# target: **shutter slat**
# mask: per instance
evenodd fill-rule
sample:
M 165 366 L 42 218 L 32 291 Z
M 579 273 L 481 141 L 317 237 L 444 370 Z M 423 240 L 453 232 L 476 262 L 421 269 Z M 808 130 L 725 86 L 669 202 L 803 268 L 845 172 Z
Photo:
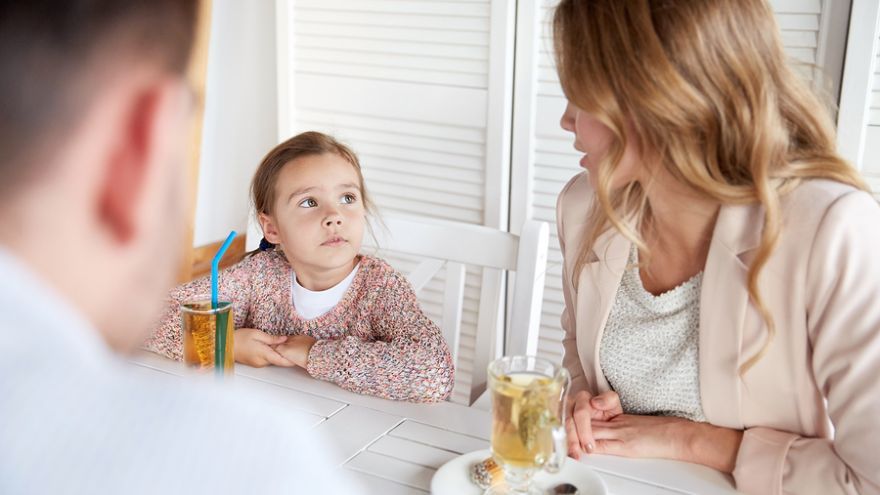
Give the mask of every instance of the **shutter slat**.
M 427 122 L 404 121 L 400 119 L 383 118 L 372 115 L 360 115 L 349 112 L 335 112 L 301 108 L 297 112 L 297 122 L 311 122 L 332 128 L 339 128 L 343 127 L 347 129 L 378 131 L 404 136 L 412 136 L 436 138 L 451 141 L 460 141 L 485 145 L 485 136 L 481 129 L 474 127 L 466 127 L 452 126 Z
M 406 173 L 417 177 L 434 178 L 451 181 L 457 181 L 463 184 L 472 185 L 476 185 L 481 188 L 483 187 L 483 179 L 481 171 L 470 171 L 459 169 L 452 169 L 446 167 L 414 163 L 411 161 L 399 160 L 367 154 L 361 154 L 361 160 L 365 169 L 381 170 L 391 173 Z
M 409 173 L 402 173 L 399 171 L 392 172 L 380 169 L 371 166 L 364 168 L 363 172 L 367 183 L 372 184 L 375 182 L 379 182 L 401 188 L 409 188 L 422 189 L 431 191 L 444 192 L 455 190 L 459 191 L 464 196 L 476 198 L 482 202 L 483 189 L 481 185 L 464 183 L 460 181 L 447 180 L 429 177 L 420 176 L 407 171 Z
M 457 73 L 441 70 L 411 69 L 372 65 L 361 63 L 351 63 L 345 64 L 303 59 L 298 59 L 296 73 L 330 76 L 371 79 L 382 81 L 398 81 L 429 84 L 437 84 L 470 88 L 484 88 L 487 84 L 487 76 L 482 74 Z
M 424 189 L 420 189 L 413 187 L 400 187 L 395 184 L 389 184 L 383 181 L 375 181 L 370 184 L 371 191 L 376 198 L 383 197 L 393 197 L 399 199 L 406 199 L 418 203 L 427 203 L 434 206 L 447 207 L 453 206 L 458 209 L 464 209 L 477 211 L 481 209 L 482 205 L 482 197 L 476 196 L 469 196 L 455 192 L 443 192 Z
M 363 140 L 351 140 L 358 143 L 358 149 L 363 153 L 406 161 L 434 165 L 452 167 L 457 169 L 472 170 L 478 171 L 483 169 L 484 163 L 481 157 L 458 154 L 439 152 L 431 150 L 410 148 L 406 148 Z
M 488 33 L 484 32 L 455 30 L 429 30 L 420 28 L 391 27 L 359 25 L 351 25 L 317 22 L 304 22 L 294 21 L 294 28 L 297 34 L 318 35 L 366 39 L 371 40 L 391 40 L 403 42 L 428 43 L 438 43 L 460 45 L 487 46 L 489 41 Z
M 426 57 L 422 55 L 410 55 L 363 51 L 355 52 L 345 49 L 298 47 L 298 60 L 342 64 L 352 64 L 401 69 L 410 69 L 432 71 L 445 71 L 464 74 L 481 75 L 485 76 L 488 62 L 484 60 L 473 60 L 450 57 Z
M 329 10 L 340 12 L 376 12 L 385 14 L 396 13 L 435 15 L 466 16 L 489 17 L 489 4 L 484 0 L 471 0 L 441 1 L 431 0 L 430 2 L 389 0 L 358 0 L 355 4 L 350 0 L 297 0 L 296 5 L 301 8 L 307 8 Z
M 489 57 L 487 47 L 483 47 L 468 45 L 433 43 L 415 43 L 403 44 L 396 41 L 363 39 L 315 34 L 301 34 L 297 40 L 297 48 L 317 48 L 347 50 L 354 52 L 369 52 L 430 57 L 444 57 L 461 59 L 487 61 Z
M 294 14 L 296 22 L 304 23 L 330 23 L 338 25 L 391 27 L 406 26 L 410 28 L 417 28 L 442 31 L 464 31 L 484 33 L 488 32 L 488 24 L 485 17 L 473 16 L 445 16 L 437 14 L 425 15 L 383 11 L 379 12 L 357 11 L 344 11 L 321 8 L 313 8 L 297 7 Z

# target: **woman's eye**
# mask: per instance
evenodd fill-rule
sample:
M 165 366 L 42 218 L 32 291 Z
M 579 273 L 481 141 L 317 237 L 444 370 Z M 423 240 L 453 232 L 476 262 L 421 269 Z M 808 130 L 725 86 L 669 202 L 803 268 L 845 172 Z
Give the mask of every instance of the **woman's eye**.
M 351 204 L 356 202 L 357 198 L 352 194 L 346 194 L 341 197 L 340 202 L 340 203 L 345 204 Z
M 300 202 L 298 206 L 302 208 L 312 208 L 317 207 L 317 202 L 313 199 L 311 197 Z

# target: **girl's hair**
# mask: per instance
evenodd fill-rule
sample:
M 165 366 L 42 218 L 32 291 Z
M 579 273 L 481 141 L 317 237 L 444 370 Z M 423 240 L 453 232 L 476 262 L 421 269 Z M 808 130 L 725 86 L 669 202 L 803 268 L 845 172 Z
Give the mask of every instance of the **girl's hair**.
M 574 105 L 599 119 L 614 135 L 607 156 L 596 165 L 596 200 L 590 208 L 586 237 L 577 254 L 573 281 L 575 285 L 598 236 L 613 226 L 645 252 L 647 247 L 640 233 L 652 231 L 652 215 L 643 184 L 633 182 L 613 191 L 611 178 L 630 139 L 677 180 L 701 194 L 724 204 L 758 203 L 763 209 L 763 227 L 760 244 L 748 272 L 748 292 L 766 324 L 767 334 L 763 348 L 743 364 L 739 372 L 744 373 L 765 354 L 775 334 L 774 321 L 759 291 L 758 278 L 781 234 L 780 197 L 806 178 L 826 178 L 867 190 L 858 172 L 836 153 L 834 127 L 826 108 L 787 63 L 772 12 L 764 0 L 561 0 L 553 16 L 553 31 L 557 68 L 564 92 Z
M 367 193 L 360 163 L 356 155 L 350 148 L 328 135 L 319 132 L 309 131 L 297 135 L 279 144 L 264 157 L 256 171 L 251 186 L 251 196 L 256 214 L 272 215 L 276 197 L 276 184 L 280 173 L 284 166 L 299 158 L 330 153 L 335 154 L 350 163 L 354 168 L 358 177 L 358 184 L 364 208 L 368 214 L 375 214 L 375 206 Z M 264 239 L 261 243 L 261 250 L 271 246 Z

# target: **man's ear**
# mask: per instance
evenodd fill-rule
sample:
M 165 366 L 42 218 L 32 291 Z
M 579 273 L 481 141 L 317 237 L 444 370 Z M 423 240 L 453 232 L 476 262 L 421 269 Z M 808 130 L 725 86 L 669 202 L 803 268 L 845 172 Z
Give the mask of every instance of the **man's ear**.
M 100 216 L 112 237 L 120 243 L 128 242 L 136 233 L 137 223 L 138 203 L 143 200 L 145 187 L 149 178 L 149 167 L 156 164 L 151 158 L 152 148 L 157 138 L 157 129 L 156 120 L 160 118 L 160 108 L 163 98 L 161 85 L 157 85 L 132 93 L 122 111 L 113 116 L 118 119 L 108 143 L 108 150 L 103 156 L 106 162 L 102 167 L 104 171 L 100 191 L 98 207 Z
M 280 233 L 279 232 L 276 224 L 270 216 L 260 212 L 257 217 L 262 228 L 263 234 L 266 240 L 271 243 L 276 245 L 281 243 Z

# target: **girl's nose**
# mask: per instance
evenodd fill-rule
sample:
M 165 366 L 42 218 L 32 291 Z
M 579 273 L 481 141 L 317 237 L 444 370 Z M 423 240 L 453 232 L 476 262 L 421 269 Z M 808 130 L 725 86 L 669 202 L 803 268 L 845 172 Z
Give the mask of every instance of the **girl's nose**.
M 327 217 L 324 221 L 324 225 L 327 227 L 331 227 L 335 225 L 340 227 L 342 224 L 342 218 L 339 214 L 334 214 Z

